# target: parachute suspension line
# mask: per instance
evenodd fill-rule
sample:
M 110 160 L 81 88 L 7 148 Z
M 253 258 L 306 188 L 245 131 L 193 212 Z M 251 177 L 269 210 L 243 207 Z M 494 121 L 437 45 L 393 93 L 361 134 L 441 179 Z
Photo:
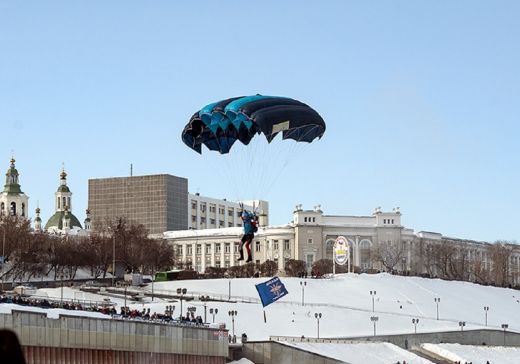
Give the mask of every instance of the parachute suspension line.
M 267 195 L 271 193 L 272 189 L 275 185 L 280 177 L 286 170 L 288 165 L 290 164 L 300 156 L 300 151 L 303 150 L 303 143 L 299 142 L 292 142 L 292 145 L 283 153 L 277 153 L 278 157 L 286 156 L 281 159 L 279 164 L 277 168 L 273 168 L 272 174 L 267 182 L 263 187 L 264 187 L 262 192 Z

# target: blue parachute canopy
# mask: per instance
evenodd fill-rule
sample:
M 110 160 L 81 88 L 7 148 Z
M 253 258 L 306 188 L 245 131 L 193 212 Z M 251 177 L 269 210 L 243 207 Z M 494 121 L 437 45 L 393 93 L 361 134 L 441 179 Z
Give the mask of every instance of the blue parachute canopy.
M 222 154 L 228 153 L 233 145 L 237 140 L 248 146 L 253 137 L 258 134 L 263 134 L 270 143 L 281 131 L 283 139 L 291 139 L 301 142 L 311 142 L 315 139 L 323 136 L 326 127 L 323 119 L 317 112 L 307 105 L 299 101 L 290 98 L 274 96 L 253 95 L 255 96 L 236 97 L 212 103 L 204 107 L 192 116 L 182 133 L 182 139 L 185 144 L 201 154 L 203 144 L 210 150 L 218 151 Z

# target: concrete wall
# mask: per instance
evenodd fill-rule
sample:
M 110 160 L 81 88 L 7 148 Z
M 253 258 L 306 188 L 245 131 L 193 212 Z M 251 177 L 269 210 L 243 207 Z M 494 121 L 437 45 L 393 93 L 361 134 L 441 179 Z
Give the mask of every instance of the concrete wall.
M 17 335 L 23 347 L 34 347 L 67 348 L 133 352 L 156 354 L 162 353 L 221 358 L 220 362 L 224 364 L 228 351 L 227 331 L 217 329 L 176 326 L 169 324 L 163 324 L 134 321 L 73 316 L 61 316 L 57 319 L 48 318 L 46 314 L 12 310 L 12 314 L 0 314 L 0 327 L 14 331 Z
M 242 352 L 244 357 L 252 361 L 256 364 L 290 364 L 294 363 L 301 364 L 333 364 L 344 363 L 340 361 L 304 351 L 275 342 L 271 341 L 264 342 L 248 342 L 243 345 Z
M 323 343 L 338 342 L 349 343 L 369 341 L 380 342 L 388 342 L 406 349 L 425 343 L 457 343 L 465 345 L 481 345 L 483 344 L 497 346 L 520 346 L 520 333 L 497 330 L 466 330 L 462 332 L 460 331 L 440 332 L 393 335 L 384 335 L 348 338 L 343 339 L 339 338 L 318 339 L 314 338 L 288 337 L 271 337 L 272 341 L 301 342 L 325 342 Z

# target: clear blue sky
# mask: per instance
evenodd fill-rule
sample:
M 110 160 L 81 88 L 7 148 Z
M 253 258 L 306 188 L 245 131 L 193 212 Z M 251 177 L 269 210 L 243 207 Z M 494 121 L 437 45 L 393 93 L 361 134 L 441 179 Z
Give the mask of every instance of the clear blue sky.
M 168 173 L 189 178 L 189 189 L 207 196 L 233 198 L 228 182 L 217 176 L 221 160 L 207 153 L 199 156 L 181 143 L 180 132 L 192 114 L 207 103 L 235 95 L 262 94 L 285 95 L 304 101 L 320 112 L 328 125 L 324 139 L 299 149 L 300 155 L 288 165 L 265 197 L 271 202 L 271 223 L 290 222 L 294 205 L 301 202 L 308 209 L 319 202 L 327 215 L 369 215 L 377 205 L 387 210 L 400 205 L 405 226 L 420 230 L 436 231 L 451 236 L 483 240 L 520 239 L 518 218 L 520 163 L 520 45 L 520 1 L 188 1 L 184 2 L 164 1 L 0 1 L 0 168 L 6 171 L 13 148 L 24 192 L 28 193 L 32 212 L 38 200 L 44 221 L 54 212 L 53 199 L 63 161 L 68 172 L 75 214 L 83 221 L 88 198 L 88 178 L 129 175 L 129 164 L 133 162 L 135 175 Z M 247 168 L 237 164 L 238 174 Z

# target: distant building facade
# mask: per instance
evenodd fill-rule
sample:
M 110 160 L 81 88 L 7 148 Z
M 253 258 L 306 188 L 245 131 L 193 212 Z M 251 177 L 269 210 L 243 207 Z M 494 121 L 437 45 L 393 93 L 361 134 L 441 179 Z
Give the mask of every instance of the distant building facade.
M 267 201 L 260 200 L 235 202 L 224 199 L 218 199 L 202 196 L 198 193 L 194 194 L 189 194 L 189 209 L 188 213 L 189 223 L 189 229 L 214 229 L 232 227 L 242 227 L 241 212 L 241 203 L 244 208 L 251 211 L 255 210 L 261 219 L 261 225 L 268 225 L 269 205 Z
M 96 221 L 103 221 L 112 219 L 116 217 L 125 217 L 130 221 L 142 224 L 148 229 L 151 234 L 157 234 L 167 231 L 188 229 L 188 186 L 188 179 L 166 174 L 154 175 L 93 179 L 88 180 L 88 202 L 94 230 Z
M 386 212 L 377 207 L 371 216 L 338 216 L 324 215 L 319 205 L 310 210 L 304 210 L 299 204 L 293 213 L 293 221 L 289 224 L 281 226 L 262 226 L 255 236 L 252 247 L 253 261 L 259 264 L 272 259 L 282 273 L 289 258 L 305 261 L 309 273 L 313 263 L 321 259 L 332 259 L 334 242 L 339 235 L 346 237 L 350 247 L 350 258 L 352 265 L 361 271 L 398 271 L 413 274 L 427 274 L 432 277 L 444 275 L 442 264 L 442 251 L 451 256 L 452 261 L 461 266 L 461 280 L 479 281 L 478 271 L 493 271 L 493 260 L 490 254 L 491 243 L 445 237 L 440 233 L 418 232 L 403 226 L 399 208 Z M 238 227 L 231 228 L 164 232 L 163 238 L 170 242 L 175 251 L 178 260 L 203 273 L 207 267 L 229 267 L 237 264 L 238 248 L 242 230 Z M 511 255 L 507 257 L 508 276 L 513 284 L 519 284 L 520 260 L 520 247 L 511 245 Z

